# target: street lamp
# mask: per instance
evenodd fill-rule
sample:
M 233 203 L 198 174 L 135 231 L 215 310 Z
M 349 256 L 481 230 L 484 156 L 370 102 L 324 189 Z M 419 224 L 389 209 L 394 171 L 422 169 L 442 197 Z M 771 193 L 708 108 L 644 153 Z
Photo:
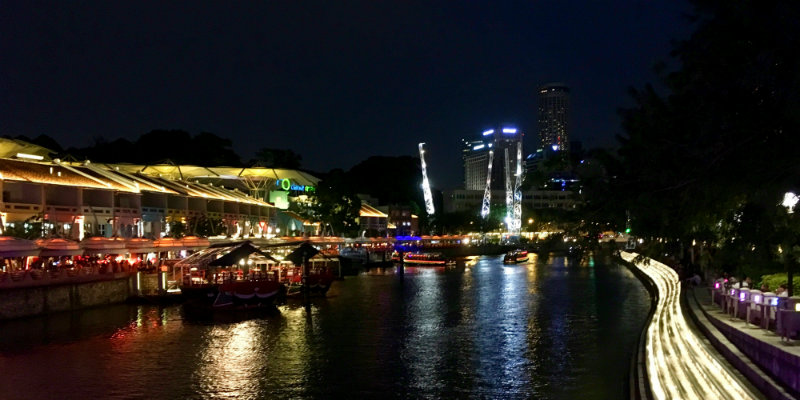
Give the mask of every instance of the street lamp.
M 786 208 L 788 213 L 793 214 L 794 208 L 800 199 L 795 193 L 791 192 L 786 192 L 782 201 L 781 205 Z
M 793 294 L 793 267 L 791 257 L 793 256 L 791 250 L 792 246 L 787 247 L 787 254 L 783 256 L 787 274 L 788 293 L 791 297 Z M 794 192 L 785 192 L 781 205 L 786 208 L 788 214 L 792 214 L 794 212 L 794 208 L 800 199 Z M 778 249 L 781 254 L 783 252 L 779 245 Z

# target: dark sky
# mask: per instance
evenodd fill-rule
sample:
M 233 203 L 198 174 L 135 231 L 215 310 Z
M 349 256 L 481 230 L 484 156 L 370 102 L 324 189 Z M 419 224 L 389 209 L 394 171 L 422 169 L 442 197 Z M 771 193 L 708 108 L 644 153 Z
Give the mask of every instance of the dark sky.
M 248 160 L 259 147 L 289 148 L 303 155 L 303 165 L 311 170 L 347 169 L 371 155 L 415 155 L 420 140 L 429 143 L 429 176 L 433 185 L 445 188 L 461 184 L 460 138 L 477 138 L 484 128 L 500 123 L 513 123 L 526 133 L 526 150 L 532 150 L 536 135 L 536 88 L 550 81 L 564 82 L 572 88 L 572 138 L 589 147 L 614 145 L 619 126 L 616 108 L 630 103 L 625 90 L 654 80 L 651 65 L 668 57 L 670 39 L 686 36 L 690 27 L 680 14 L 689 8 L 682 0 L 425 1 L 257 1 L 251 2 L 75 1 L 41 2 L 26 0 L 0 3 L 0 135 L 50 135 L 66 147 L 89 145 L 94 137 L 133 139 L 154 128 L 183 129 L 195 134 L 205 130 L 233 140 L 235 150 Z

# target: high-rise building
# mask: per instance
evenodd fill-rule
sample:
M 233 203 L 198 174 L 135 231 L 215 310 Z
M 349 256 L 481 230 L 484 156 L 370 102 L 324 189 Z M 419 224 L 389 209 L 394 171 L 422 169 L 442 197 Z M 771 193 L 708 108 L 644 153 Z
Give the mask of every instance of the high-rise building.
M 483 131 L 480 140 L 463 141 L 462 157 L 464 162 L 464 190 L 485 190 L 489 159 L 489 152 L 493 150 L 492 175 L 491 188 L 497 190 L 505 190 L 505 167 L 506 163 L 505 154 L 507 148 L 509 159 L 509 168 L 511 168 L 511 175 L 515 176 L 517 143 L 522 141 L 523 133 L 515 127 L 504 126 Z
M 547 151 L 559 151 L 566 155 L 569 151 L 569 97 L 570 91 L 568 87 L 561 83 L 550 83 L 541 87 L 539 91 L 539 131 L 541 142 L 541 147 Z

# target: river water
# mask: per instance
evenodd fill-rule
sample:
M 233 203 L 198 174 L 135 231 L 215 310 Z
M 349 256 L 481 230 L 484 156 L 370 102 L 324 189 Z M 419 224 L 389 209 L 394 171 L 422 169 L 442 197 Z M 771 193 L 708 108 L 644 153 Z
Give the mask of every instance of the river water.
M 0 399 L 163 399 L 390 398 L 625 399 L 625 381 L 634 344 L 649 309 L 649 298 L 642 284 L 623 266 L 590 261 L 581 264 L 559 257 L 537 260 L 534 254 L 528 263 L 504 267 L 501 256 L 483 256 L 465 266 L 447 270 L 406 268 L 402 275 L 393 269 L 371 271 L 335 284 L 325 299 L 315 299 L 309 307 L 291 303 L 281 307 L 278 314 L 243 320 L 192 321 L 182 318 L 181 307 L 119 305 L 57 315 L 0 323 Z

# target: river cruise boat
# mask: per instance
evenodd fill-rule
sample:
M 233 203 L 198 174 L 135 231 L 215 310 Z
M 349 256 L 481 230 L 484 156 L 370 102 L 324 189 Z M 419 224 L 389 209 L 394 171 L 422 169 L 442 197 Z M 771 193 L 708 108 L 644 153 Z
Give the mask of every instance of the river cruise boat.
M 400 252 L 396 251 L 393 251 L 391 255 L 391 261 L 394 262 L 401 262 L 403 261 L 403 257 Z
M 273 274 L 264 273 L 267 264 L 277 262 L 269 255 L 247 241 L 215 244 L 178 262 L 175 266 L 181 270 L 182 276 L 181 292 L 187 301 L 184 305 L 193 311 L 208 311 L 262 308 L 274 308 L 274 303 L 279 302 L 286 294 L 286 286 Z
M 309 295 L 314 296 L 325 296 L 335 280 L 334 274 L 328 268 L 315 268 L 310 270 L 306 280 Z M 287 288 L 287 297 L 298 297 L 303 295 L 303 285 L 302 268 L 296 268 L 291 271 L 287 272 L 287 276 L 283 282 Z
M 528 261 L 528 250 L 514 250 L 506 253 L 503 262 L 506 264 L 513 264 L 520 263 Z
M 422 266 L 444 266 L 454 264 L 454 261 L 446 258 L 440 253 L 406 253 L 403 258 L 403 262 L 405 265 Z

